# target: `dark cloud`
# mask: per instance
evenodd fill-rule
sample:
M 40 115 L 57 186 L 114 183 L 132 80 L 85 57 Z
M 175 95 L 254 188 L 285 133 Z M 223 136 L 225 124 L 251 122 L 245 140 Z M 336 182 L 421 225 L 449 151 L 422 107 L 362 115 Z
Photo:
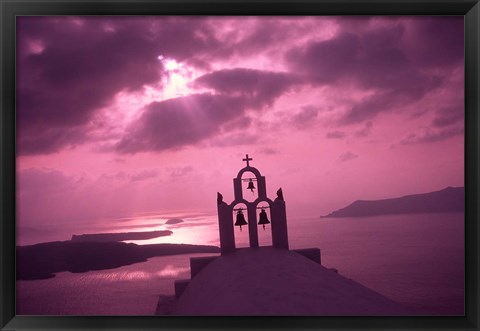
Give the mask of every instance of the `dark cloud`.
M 193 145 L 220 132 L 221 125 L 244 115 L 245 107 L 245 102 L 242 98 L 219 95 L 203 94 L 196 94 L 188 96 L 172 99 L 161 102 L 155 102 L 147 106 L 141 117 L 129 127 L 123 138 L 116 146 L 116 150 L 121 153 L 134 153 L 142 151 L 159 151 L 183 147 L 189 145 Z
M 130 177 L 128 173 L 124 171 L 120 171 L 115 173 L 110 172 L 102 174 L 98 179 L 103 182 L 107 182 L 110 184 L 114 183 L 112 182 L 122 181 L 126 181 L 130 179 Z
M 202 76 L 195 81 L 196 86 L 209 88 L 239 102 L 241 106 L 231 105 L 242 114 L 246 107 L 258 109 L 271 105 L 282 95 L 301 85 L 346 85 L 372 91 L 372 95 L 352 106 L 340 120 L 341 125 L 366 121 L 385 111 L 390 111 L 420 99 L 431 89 L 441 85 L 447 76 L 447 69 L 461 64 L 463 59 L 463 17 L 421 18 L 387 18 L 381 25 L 378 18 L 256 18 L 242 18 L 241 23 L 245 29 L 219 29 L 223 27 L 239 25 L 238 18 L 188 17 L 20 17 L 17 21 L 17 145 L 19 155 L 52 153 L 94 140 L 113 140 L 88 131 L 93 128 L 92 121 L 101 108 L 108 107 L 119 92 L 132 92 L 140 90 L 146 85 L 160 85 L 165 72 L 160 56 L 206 69 L 218 59 L 235 59 L 256 54 L 281 62 L 285 60 L 290 72 L 274 72 L 240 68 L 216 71 Z M 184 143 L 159 142 L 152 138 L 146 141 L 131 130 L 141 130 L 136 122 L 117 146 L 123 151 L 139 149 L 139 144 L 146 144 L 145 149 L 163 150 L 162 146 L 179 147 L 209 136 L 217 130 L 207 125 L 205 133 L 183 134 Z M 211 122 L 219 125 L 227 132 L 250 127 L 250 119 L 236 115 Z M 312 29 L 328 25 L 334 20 L 338 23 L 340 33 L 329 40 L 307 39 Z M 305 110 L 292 118 L 300 126 L 310 123 L 317 115 L 312 111 Z M 433 125 L 441 127 L 457 120 L 454 114 L 438 113 Z M 177 116 L 183 120 L 187 113 L 184 109 Z M 174 115 L 150 115 L 153 117 L 166 116 L 171 121 Z
M 220 93 L 232 95 L 240 95 L 248 99 L 252 106 L 257 107 L 261 107 L 265 105 L 271 105 L 275 99 L 287 91 L 293 86 L 300 83 L 300 79 L 296 76 L 291 74 L 240 68 L 231 69 L 216 71 L 200 77 L 195 81 L 195 85 L 201 87 L 208 87 Z
M 70 131 L 86 125 L 98 109 L 107 106 L 115 95 L 122 90 L 133 91 L 140 89 L 146 84 L 159 84 L 162 73 L 162 63 L 157 59 L 159 55 L 171 57 L 181 61 L 215 45 L 216 41 L 213 34 L 201 19 L 149 18 L 113 17 L 115 18 L 77 17 L 22 17 L 17 20 L 18 55 L 17 60 L 17 116 L 20 135 L 26 139 L 19 139 L 19 151 L 24 154 L 45 153 L 56 151 L 67 145 L 74 145 L 80 142 Z M 41 143 L 33 144 L 37 138 Z
M 62 149 L 71 148 L 76 145 L 84 143 L 87 139 L 85 131 L 80 126 L 72 127 L 67 129 L 60 127 L 47 127 L 32 129 L 21 128 L 17 134 L 17 152 L 19 155 L 23 155 L 43 153 L 45 154 L 57 152 Z
M 464 112 L 462 106 L 454 106 L 450 107 L 446 107 L 441 109 L 437 111 L 432 123 L 436 127 L 442 127 L 449 126 L 455 124 L 464 120 Z
M 364 128 L 355 132 L 355 135 L 358 137 L 364 137 L 369 135 L 371 131 L 371 129 L 373 125 L 371 121 L 367 121 L 369 122 L 366 122 Z
M 359 31 L 363 31 L 369 29 L 370 25 L 374 20 L 378 20 L 380 18 L 377 16 L 343 16 L 339 17 L 335 17 L 335 22 L 341 27 L 342 31 L 359 33 Z M 394 16 L 386 18 L 390 21 L 395 20 Z
M 286 59 L 292 69 L 304 74 L 313 85 L 352 85 L 364 90 L 370 90 L 375 91 L 372 95 L 357 103 L 345 114 L 340 123 L 347 124 L 365 121 L 375 117 L 378 113 L 390 111 L 420 99 L 428 92 L 441 85 L 446 76 L 428 73 L 410 59 L 412 50 L 405 51 L 405 25 L 394 19 L 391 24 L 369 30 L 359 28 L 359 32 L 349 31 L 341 31 L 337 36 L 327 40 L 311 42 L 302 47 L 294 48 L 287 54 Z M 435 51 L 440 52 L 443 48 L 438 44 Z M 462 39 L 463 35 L 456 32 L 457 37 Z M 444 43 L 443 47 L 448 47 L 448 43 Z
M 189 166 L 183 166 L 185 167 L 169 168 L 167 170 L 170 174 L 171 177 L 182 177 L 190 173 L 194 170 L 193 167 Z
M 303 47 L 296 48 L 287 53 L 286 57 L 293 69 L 309 76 L 312 81 L 323 84 L 336 82 L 348 73 L 352 71 L 354 67 L 353 56 L 356 52 L 359 46 L 359 40 L 354 34 L 343 34 L 341 36 L 324 41 L 310 43 Z
M 257 152 L 260 154 L 273 155 L 281 153 L 277 150 L 273 148 L 267 147 L 260 149 Z
M 286 56 L 287 61 L 296 69 L 310 75 L 313 80 L 320 83 L 327 83 L 351 79 L 363 87 L 398 88 L 414 93 L 419 86 L 424 88 L 428 87 L 429 79 L 421 72 L 423 67 L 411 61 L 422 54 L 422 49 L 426 49 L 425 61 L 441 62 L 442 66 L 450 66 L 460 64 L 463 57 L 463 17 L 454 17 L 449 19 L 427 18 L 414 18 L 406 20 L 389 19 L 383 25 L 372 28 L 366 28 L 369 19 L 338 19 L 341 29 L 339 34 L 331 39 L 320 41 L 313 41 L 301 47 L 292 49 Z
M 281 59 L 285 50 L 285 45 L 291 45 L 301 41 L 302 37 L 310 35 L 315 30 L 319 30 L 330 25 L 333 19 L 325 17 L 293 17 L 285 16 L 281 17 L 277 16 L 271 17 L 266 16 L 260 17 L 209 17 L 209 22 L 211 29 L 215 30 L 220 43 L 213 51 L 206 56 L 201 58 L 208 68 L 208 62 L 212 60 L 230 58 L 248 58 L 259 55 L 275 59 Z
M 313 106 L 303 106 L 300 111 L 294 114 L 291 118 L 292 123 L 296 126 L 299 127 L 305 127 L 310 125 L 313 124 L 318 114 L 318 108 L 317 108 Z
M 227 123 L 223 126 L 223 130 L 226 131 L 231 131 L 242 130 L 246 129 L 251 125 L 252 121 L 253 120 L 249 117 L 246 116 L 239 118 Z
M 219 33 L 222 44 L 213 52 L 208 56 L 217 59 L 239 56 L 241 57 L 264 52 L 272 46 L 279 43 L 288 37 L 282 28 L 284 19 L 263 17 L 260 21 L 253 17 L 246 17 L 242 18 L 242 29 L 221 29 L 226 25 L 235 26 L 240 22 L 235 18 L 230 19 L 223 17 L 214 17 L 209 19 L 211 26 Z
M 464 133 L 464 129 L 460 127 L 451 128 L 436 130 L 432 130 L 428 129 L 422 132 L 418 133 L 414 133 L 409 135 L 400 141 L 400 145 L 409 145 L 423 143 L 432 143 L 444 140 L 458 135 L 462 135 Z
M 154 169 L 145 169 L 147 170 L 142 170 L 131 174 L 130 176 L 130 180 L 133 181 L 141 181 L 153 178 L 158 177 L 159 174 L 158 170 Z
M 440 19 L 434 17 L 414 18 L 409 18 L 406 23 L 409 30 L 406 51 L 411 59 L 422 66 L 444 68 L 449 66 L 462 64 L 464 57 L 464 16 L 453 16 L 445 17 L 445 16 Z
M 253 51 L 260 52 L 265 51 L 267 44 L 270 48 L 273 45 L 281 43 L 290 38 L 291 36 L 290 32 L 298 32 L 296 31 L 292 31 L 292 22 L 286 17 L 281 18 L 277 17 L 272 18 L 264 17 L 260 20 L 255 20 L 252 25 L 249 33 L 236 44 L 235 47 L 236 52 L 242 54 L 247 54 Z M 290 29 L 284 28 L 289 25 Z
M 387 112 L 392 110 L 399 105 L 407 102 L 411 102 L 413 98 L 398 94 L 394 91 L 389 91 L 384 93 L 379 92 L 370 96 L 359 102 L 354 103 L 342 117 L 339 122 L 341 124 L 351 124 L 366 121 L 371 119 L 381 112 Z
M 346 137 L 346 133 L 342 131 L 334 131 L 330 132 L 327 132 L 326 137 L 328 139 L 341 139 Z
M 158 177 L 161 172 L 157 169 L 142 169 L 144 170 L 132 171 L 133 172 L 119 171 L 114 173 L 110 172 L 101 174 L 98 179 L 102 184 L 100 185 L 105 185 L 106 181 L 110 185 L 117 182 L 139 182 L 150 179 Z
M 354 154 L 349 151 L 342 153 L 339 157 L 339 161 L 342 162 L 344 162 L 352 160 L 358 158 L 358 155 Z
M 58 170 L 46 168 L 29 168 L 17 172 L 17 176 L 18 184 L 21 189 L 20 193 L 23 194 L 30 192 L 36 194 L 36 192 L 48 192 L 61 193 L 62 191 L 75 189 L 76 183 L 75 179 L 66 175 Z

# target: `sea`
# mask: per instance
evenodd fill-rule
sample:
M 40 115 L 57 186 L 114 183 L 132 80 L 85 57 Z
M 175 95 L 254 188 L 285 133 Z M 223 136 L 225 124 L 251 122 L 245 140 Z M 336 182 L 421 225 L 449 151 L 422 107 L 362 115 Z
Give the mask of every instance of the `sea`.
M 464 255 L 464 213 L 446 213 L 442 214 L 417 214 L 346 218 L 322 218 L 316 217 L 288 218 L 288 230 L 290 249 L 318 247 L 321 251 L 321 262 L 325 267 L 338 269 L 338 273 L 376 291 L 393 300 L 409 307 L 418 315 L 430 316 L 437 315 L 457 316 L 464 314 Z M 160 299 L 167 299 L 174 295 L 174 280 L 190 278 L 189 257 L 217 254 L 190 254 L 151 258 L 147 261 L 112 269 L 80 273 L 60 272 L 52 279 L 16 282 L 16 315 L 153 315 Z M 142 228 L 141 231 L 167 229 L 174 231 L 172 235 L 143 241 L 130 241 L 139 244 L 166 243 L 182 243 L 212 245 L 219 245 L 217 216 L 205 214 L 184 218 L 182 223 L 168 225 L 164 224 Z M 237 247 L 248 247 L 248 229 L 244 227 L 235 231 Z M 261 246 L 271 246 L 270 226 L 264 230 L 259 226 L 259 241 Z M 125 232 L 121 228 L 116 232 Z

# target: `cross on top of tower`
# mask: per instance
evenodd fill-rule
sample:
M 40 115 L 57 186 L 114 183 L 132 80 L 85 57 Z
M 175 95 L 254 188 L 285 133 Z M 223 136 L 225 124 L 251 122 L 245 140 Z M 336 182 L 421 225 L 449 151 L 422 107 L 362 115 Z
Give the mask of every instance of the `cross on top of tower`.
M 246 158 L 242 159 L 242 161 L 246 161 L 247 165 L 248 168 L 249 166 L 249 161 L 254 160 L 251 158 L 249 158 L 248 154 L 246 154 Z

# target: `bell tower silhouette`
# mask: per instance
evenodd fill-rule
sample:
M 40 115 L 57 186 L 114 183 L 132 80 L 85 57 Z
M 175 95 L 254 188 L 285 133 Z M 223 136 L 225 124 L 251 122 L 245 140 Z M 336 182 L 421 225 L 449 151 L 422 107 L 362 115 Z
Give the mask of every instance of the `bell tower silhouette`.
M 235 237 L 235 225 L 248 227 L 249 243 L 250 249 L 245 249 L 238 252 L 240 254 L 245 253 L 250 254 L 254 249 L 259 247 L 258 232 L 258 226 L 270 228 L 272 236 L 272 247 L 281 249 L 289 250 L 285 201 L 281 187 L 276 191 L 277 197 L 272 201 L 267 195 L 265 178 L 258 170 L 250 165 L 251 158 L 247 154 L 245 160 L 246 166 L 239 171 L 236 178 L 233 179 L 234 193 L 234 200 L 229 204 L 223 201 L 223 197 L 221 193 L 217 192 L 217 205 L 219 228 L 221 256 L 191 257 L 190 264 L 191 278 L 195 277 L 214 260 L 219 259 L 222 261 L 228 260 L 235 255 L 236 248 Z M 290 251 L 300 254 L 313 261 L 320 264 L 321 260 L 320 249 L 316 248 L 303 248 Z M 192 279 L 175 280 L 175 294 L 178 299 L 189 285 Z M 242 182 L 247 182 L 247 189 L 254 191 L 258 190 L 256 200 L 249 202 L 243 197 Z M 253 172 L 254 178 L 242 179 L 242 175 L 246 172 Z M 267 215 L 264 209 L 270 209 L 271 221 L 268 221 Z M 244 204 L 247 208 L 234 208 L 238 204 Z M 246 211 L 248 222 L 245 219 L 244 211 Z M 234 226 L 234 213 L 236 217 L 236 221 Z M 255 252 L 261 253 L 265 250 Z M 259 218 L 257 223 L 257 214 Z M 255 188 L 255 181 L 257 185 Z
M 217 192 L 217 205 L 219 225 L 220 243 L 221 255 L 236 250 L 233 216 L 234 212 L 237 216 L 237 225 L 248 226 L 249 238 L 249 246 L 252 248 L 259 247 L 258 234 L 258 225 L 262 225 L 264 229 L 266 224 L 271 224 L 272 242 L 272 246 L 285 249 L 289 249 L 287 228 L 286 209 L 282 189 L 278 189 L 277 196 L 274 201 L 267 197 L 265 177 L 255 168 L 251 166 L 249 162 L 254 160 L 247 155 L 243 161 L 246 161 L 246 166 L 239 171 L 236 178 L 233 179 L 234 193 L 234 199 L 230 204 L 224 203 L 222 194 Z M 246 172 L 251 172 L 256 178 L 247 179 L 248 183 L 248 189 L 253 190 L 255 189 L 253 181 L 257 183 L 258 196 L 254 201 L 250 202 L 243 197 L 242 182 L 242 175 Z M 233 207 L 241 202 L 247 206 L 246 211 L 248 220 L 247 225 L 243 216 L 243 210 L 234 208 Z M 265 209 L 270 207 L 271 222 L 268 221 Z M 257 209 L 261 209 L 259 216 L 261 221 L 257 223 Z M 268 207 L 257 207 L 262 202 L 268 203 Z

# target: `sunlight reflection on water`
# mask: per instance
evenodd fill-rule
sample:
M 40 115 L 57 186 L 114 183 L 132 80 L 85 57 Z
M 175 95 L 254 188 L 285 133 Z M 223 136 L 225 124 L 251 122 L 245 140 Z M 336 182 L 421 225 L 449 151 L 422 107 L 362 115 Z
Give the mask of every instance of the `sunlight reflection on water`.
M 184 272 L 189 272 L 190 270 L 190 268 L 186 267 L 176 267 L 173 265 L 167 265 L 165 268 L 155 274 L 160 277 L 162 277 L 168 276 L 169 277 L 175 277 Z
M 218 230 L 217 219 L 210 219 L 203 218 L 199 219 L 186 219 L 181 223 L 169 225 L 170 224 L 142 229 L 141 231 L 169 230 L 173 232 L 173 235 L 159 237 L 146 240 L 136 240 L 126 241 L 124 242 L 133 243 L 140 245 L 164 243 L 172 243 L 179 244 L 184 243 L 200 245 L 219 245 Z
M 146 280 L 158 277 L 165 278 L 175 277 L 181 274 L 190 270 L 188 267 L 179 267 L 172 264 L 168 264 L 160 270 L 155 272 L 140 271 L 128 270 L 122 271 L 118 271 L 118 269 L 114 269 L 107 271 L 103 271 L 99 272 L 82 274 L 81 278 L 83 282 L 88 282 L 92 280 L 97 280 L 114 282 L 119 281 L 142 280 Z

